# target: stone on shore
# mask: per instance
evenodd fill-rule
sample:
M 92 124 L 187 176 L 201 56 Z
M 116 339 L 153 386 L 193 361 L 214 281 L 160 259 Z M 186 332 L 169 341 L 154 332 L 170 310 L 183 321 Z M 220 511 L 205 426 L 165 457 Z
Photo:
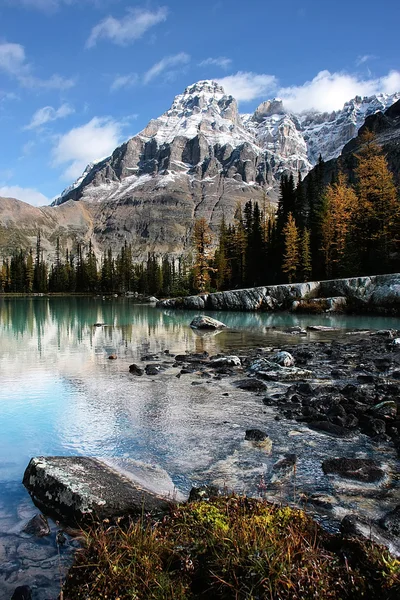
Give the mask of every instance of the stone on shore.
M 230 356 L 212 357 L 210 362 L 212 367 L 238 366 L 241 366 L 241 362 L 239 357 L 235 355 L 228 355 Z
M 96 520 L 111 519 L 128 515 L 138 516 L 143 513 L 162 513 L 168 509 L 171 499 L 160 496 L 148 489 L 144 488 L 99 460 L 87 457 L 34 457 L 30 462 L 24 474 L 23 483 L 29 492 L 34 502 L 43 512 L 54 516 L 68 525 L 74 526 L 83 522 L 92 522 Z
M 201 315 L 194 318 L 189 326 L 195 329 L 215 330 L 222 329 L 226 327 L 226 325 L 220 321 L 217 320 L 205 315 Z

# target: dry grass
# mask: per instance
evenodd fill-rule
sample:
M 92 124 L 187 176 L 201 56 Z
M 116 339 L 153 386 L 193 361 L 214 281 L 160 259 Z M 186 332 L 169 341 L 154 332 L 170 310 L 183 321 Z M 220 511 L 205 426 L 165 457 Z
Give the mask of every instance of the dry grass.
M 64 600 L 170 600 L 218 599 L 251 600 L 271 599 L 282 600 L 316 599 L 321 600 L 339 599 L 394 600 L 400 598 L 400 564 L 385 549 L 367 541 L 343 539 L 326 533 L 302 511 L 242 497 L 216 497 L 209 502 L 194 502 L 174 507 L 162 522 L 142 521 L 123 526 L 102 526 L 88 533 L 86 546 L 77 556 L 64 588 Z

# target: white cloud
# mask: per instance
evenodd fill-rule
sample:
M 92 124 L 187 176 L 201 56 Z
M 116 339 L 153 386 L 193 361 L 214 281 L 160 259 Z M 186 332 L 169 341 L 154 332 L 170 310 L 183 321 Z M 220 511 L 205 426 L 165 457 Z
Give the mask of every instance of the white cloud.
M 376 56 L 367 54 L 366 55 L 362 55 L 358 56 L 356 61 L 356 65 L 359 66 L 367 62 L 376 58 Z
M 400 71 L 391 71 L 385 76 L 378 78 L 360 79 L 357 75 L 345 73 L 331 73 L 327 70 L 319 72 L 316 77 L 300 86 L 282 87 L 277 92 L 287 108 L 295 112 L 300 112 L 313 109 L 318 111 L 329 112 L 342 108 L 345 102 L 357 96 L 369 96 L 381 93 L 391 94 L 400 90 Z
M 139 77 L 137 73 L 132 73 L 125 75 L 120 75 L 116 76 L 110 88 L 112 91 L 116 91 L 122 88 L 127 88 L 132 87 L 138 83 Z
M 73 113 L 74 113 L 74 109 L 68 103 L 64 103 L 56 110 L 51 106 L 47 106 L 40 109 L 36 111 L 32 117 L 31 122 L 24 129 L 28 130 L 33 129 L 40 127 L 45 124 L 68 116 Z
M 172 68 L 181 65 L 187 64 L 190 60 L 190 56 L 183 52 L 176 55 L 169 56 L 165 57 L 161 60 L 152 66 L 145 74 L 143 80 L 145 84 L 149 83 L 150 81 L 159 76 L 162 75 L 169 77 L 173 76 L 174 72 Z
M 14 185 L 16 186 L 6 186 L 0 187 L 0 197 L 6 197 L 15 198 L 36 206 L 41 206 L 50 204 L 50 199 L 43 194 L 37 190 L 32 188 L 26 188 Z
M 15 43 L 0 43 L 0 68 L 10 74 L 15 75 L 20 69 L 25 70 L 27 69 L 25 51 L 23 46 L 19 44 Z
M 204 60 L 199 63 L 199 66 L 203 67 L 208 66 L 216 66 L 221 68 L 225 70 L 229 68 L 232 63 L 232 60 L 228 58 L 224 57 L 219 57 L 217 58 L 208 58 Z
M 66 168 L 62 176 L 67 180 L 75 179 L 81 175 L 88 163 L 93 162 L 102 158 L 110 155 L 115 148 L 121 143 L 122 124 L 117 122 L 110 118 L 104 118 L 94 117 L 91 121 L 79 127 L 74 128 L 59 138 L 53 150 L 53 166 L 64 166 Z
M 261 97 L 266 98 L 273 93 L 277 86 L 277 80 L 275 76 L 266 74 L 258 74 L 250 72 L 245 72 L 239 71 L 238 73 L 215 80 L 223 87 L 226 92 L 234 97 L 238 102 L 243 101 L 250 101 Z
M 119 20 L 111 16 L 107 17 L 101 21 L 93 28 L 89 37 L 86 43 L 86 47 L 90 48 L 94 47 L 99 39 L 107 39 L 119 45 L 126 45 L 140 38 L 152 27 L 166 20 L 168 12 L 167 7 L 161 7 L 154 11 L 146 9 L 138 8 L 129 9 L 126 15 Z
M 53 75 L 48 79 L 42 79 L 37 77 L 32 74 L 32 67 L 27 61 L 24 47 L 16 43 L 6 43 L 0 43 L 0 70 L 4 71 L 10 76 L 16 79 L 22 87 L 32 88 L 55 89 L 63 90 L 68 89 L 75 84 L 74 80 L 65 78 L 57 74 Z

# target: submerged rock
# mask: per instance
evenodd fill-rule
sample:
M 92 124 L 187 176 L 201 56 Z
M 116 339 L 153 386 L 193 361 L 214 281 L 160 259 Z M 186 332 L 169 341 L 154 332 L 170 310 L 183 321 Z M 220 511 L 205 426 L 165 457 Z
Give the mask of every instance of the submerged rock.
M 157 364 L 148 364 L 150 365 L 146 365 L 145 370 L 146 374 L 151 376 L 158 375 L 161 371 L 161 366 Z
M 326 459 L 322 464 L 322 468 L 325 474 L 335 474 L 347 479 L 369 483 L 374 483 L 384 478 L 385 473 L 380 467 L 378 463 L 372 459 L 354 458 L 346 458 L 341 458 Z
M 50 528 L 47 519 L 41 514 L 37 514 L 27 523 L 23 529 L 23 532 L 40 537 L 46 536 L 50 534 Z
M 400 537 L 400 504 L 394 510 L 386 514 L 380 521 L 380 525 L 391 534 L 397 537 Z
M 144 374 L 144 370 L 137 365 L 135 364 L 131 364 L 129 367 L 129 372 L 137 376 L 141 376 Z
M 140 515 L 144 512 L 159 513 L 168 510 L 170 500 L 160 496 L 134 482 L 104 463 L 96 459 L 87 457 L 37 457 L 32 458 L 24 474 L 23 483 L 29 492 L 35 504 L 46 513 L 57 516 L 60 520 L 73 527 L 78 523 L 96 520 L 111 519 L 127 515 Z
M 24 586 L 18 586 L 15 590 L 11 598 L 11 600 L 32 600 L 32 591 L 30 587 L 26 585 L 22 585 Z
M 220 321 L 217 320 L 205 315 L 201 315 L 194 318 L 189 326 L 195 329 L 216 330 L 226 328 L 226 325 Z

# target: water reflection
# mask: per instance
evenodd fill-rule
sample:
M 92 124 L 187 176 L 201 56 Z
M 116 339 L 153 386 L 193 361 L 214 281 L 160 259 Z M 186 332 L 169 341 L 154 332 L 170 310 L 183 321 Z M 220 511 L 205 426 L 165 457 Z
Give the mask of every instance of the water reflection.
M 0 298 L 0 544 L 8 534 L 18 538 L 24 513 L 19 507 L 26 506 L 27 496 L 20 482 L 29 458 L 35 455 L 91 455 L 111 459 L 117 457 L 156 465 L 168 472 L 176 486 L 186 493 L 192 484 L 208 479 L 256 494 L 261 476 L 270 481 L 273 463 L 288 451 L 298 454 L 297 486 L 309 491 L 320 489 L 326 493 L 327 483 L 320 466 L 329 451 L 369 454 L 377 452 L 372 442 L 362 436 L 353 440 L 333 440 L 296 424 L 297 435 L 292 435 L 293 423 L 275 421 L 273 412 L 263 405 L 260 398 L 233 388 L 227 381 L 201 380 L 195 375 L 175 376 L 178 372 L 166 350 L 177 353 L 188 351 L 218 353 L 250 346 L 279 345 L 316 339 L 316 334 L 296 338 L 283 334 L 279 327 L 314 324 L 364 328 L 389 328 L 398 325 L 394 319 L 247 313 L 209 313 L 227 324 L 229 328 L 215 334 L 201 334 L 190 329 L 189 324 L 195 313 L 188 311 L 172 311 L 137 305 L 126 299 L 32 297 L 28 298 Z M 129 372 L 128 365 L 147 354 L 158 354 L 161 361 L 169 362 L 167 372 L 156 377 L 133 377 Z M 249 427 L 260 427 L 268 431 L 273 443 L 271 454 L 260 452 L 244 441 L 244 430 Z M 392 488 L 385 501 L 369 506 L 368 510 L 382 511 L 390 507 L 398 489 Z M 395 459 L 390 452 L 385 458 L 389 469 Z M 0 599 L 2 583 L 8 574 L 0 568 Z M 13 568 L 27 569 L 19 558 Z M 118 361 L 107 360 L 110 353 L 117 353 Z M 94 327 L 94 323 L 104 323 L 104 327 Z M 35 567 L 37 576 L 45 576 Z

